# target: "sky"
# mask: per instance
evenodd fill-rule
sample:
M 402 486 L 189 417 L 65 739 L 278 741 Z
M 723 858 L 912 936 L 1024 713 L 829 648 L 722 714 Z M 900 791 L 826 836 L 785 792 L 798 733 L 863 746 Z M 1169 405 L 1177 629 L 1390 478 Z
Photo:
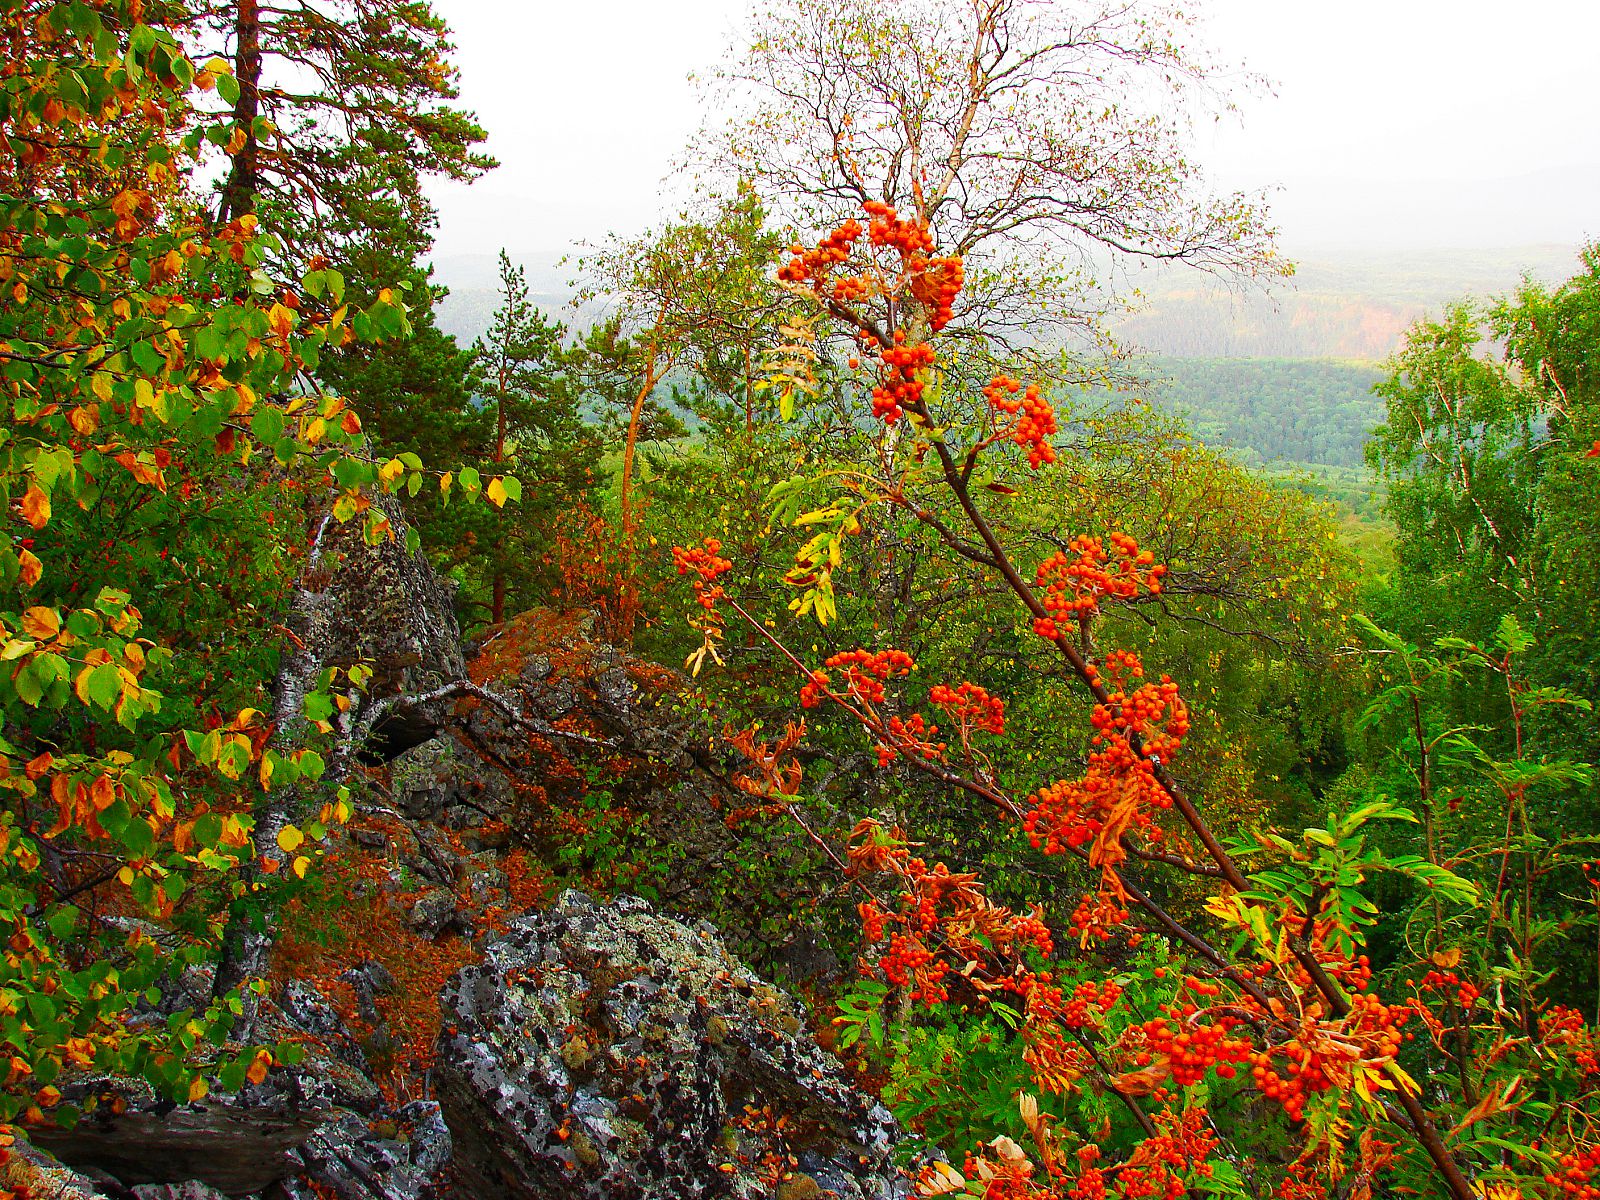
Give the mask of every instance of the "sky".
M 1268 190 L 1284 249 L 1293 255 L 1325 248 L 1382 250 L 1569 244 L 1600 234 L 1600 107 L 1591 72 L 1600 36 L 1600 0 L 1337 0 L 1197 0 L 1206 42 L 1221 57 L 1272 79 L 1272 92 L 1243 97 L 1240 117 L 1203 130 L 1195 147 L 1220 190 Z M 753 0 L 434 0 L 456 34 L 463 100 L 487 128 L 500 168 L 472 185 L 436 184 L 430 188 L 442 214 L 435 258 L 493 253 L 503 246 L 522 256 L 640 232 L 662 216 L 664 177 L 703 116 L 688 74 L 714 65 Z

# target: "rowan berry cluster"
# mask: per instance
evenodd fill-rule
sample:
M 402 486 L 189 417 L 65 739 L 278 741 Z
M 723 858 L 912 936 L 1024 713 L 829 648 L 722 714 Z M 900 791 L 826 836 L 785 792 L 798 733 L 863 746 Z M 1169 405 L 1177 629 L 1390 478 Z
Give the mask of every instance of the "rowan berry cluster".
M 1482 994 L 1482 989 L 1470 981 L 1463 981 L 1455 971 L 1430 970 L 1416 986 L 1421 990 L 1429 990 L 1443 993 L 1448 989 L 1453 989 L 1456 1002 L 1464 1009 L 1470 1009 Z
M 1350 1014 L 1339 1024 L 1336 1036 L 1331 1036 L 1318 1024 L 1308 1020 L 1294 1037 L 1251 1056 L 1251 1072 L 1256 1087 L 1264 1096 L 1281 1104 L 1290 1120 L 1301 1120 L 1309 1095 L 1337 1087 L 1348 1088 L 1356 1071 L 1375 1071 L 1394 1061 L 1407 1035 L 1400 1028 L 1412 1013 L 1409 1005 L 1389 1006 L 1373 993 L 1359 993 L 1352 998 Z M 1275 1065 L 1280 1056 L 1284 1060 L 1282 1075 Z
M 941 330 L 953 319 L 953 305 L 964 283 L 964 265 L 961 257 L 953 255 L 920 262 L 916 259 L 907 260 L 907 269 L 912 272 L 910 287 L 913 295 L 927 309 L 930 326 L 935 333 Z
M 879 201 L 868 201 L 862 206 L 872 219 L 868 227 L 868 236 L 872 246 L 897 251 L 901 259 L 902 273 L 909 281 L 911 293 L 927 310 L 931 327 L 936 333 L 951 320 L 953 303 L 963 283 L 964 269 L 960 256 L 930 257 L 935 245 L 931 232 L 925 220 L 901 219 L 893 207 Z
M 1114 978 L 1097 981 L 1091 980 L 1079 982 L 1068 997 L 1062 988 L 1053 984 L 1049 973 L 1042 972 L 1032 976 L 1025 994 L 1030 1015 L 1039 1014 L 1051 1016 L 1060 1026 L 1071 1029 L 1094 1028 L 1100 1026 L 1100 1019 L 1120 1001 L 1123 991 L 1121 984 Z
M 891 937 L 889 948 L 878 964 L 888 982 L 896 986 L 912 986 L 912 997 L 930 1007 L 949 998 L 942 981 L 949 969 L 947 964 L 941 961 L 915 936 L 896 934 Z
M 1117 895 L 1115 888 L 1104 888 L 1098 892 L 1087 894 L 1081 899 L 1070 920 L 1071 925 L 1078 938 L 1080 946 L 1086 947 L 1092 937 L 1104 943 L 1112 937 L 1112 930 L 1122 925 L 1128 919 L 1129 911 Z
M 932 366 L 935 360 L 935 351 L 929 343 L 906 344 L 904 331 L 896 330 L 895 344 L 882 350 L 880 356 L 883 366 L 879 384 L 872 391 L 872 415 L 891 425 L 903 414 L 905 407 L 919 405 L 925 384 L 917 377 L 920 372 Z
M 1585 1075 L 1600 1075 L 1600 1048 L 1596 1047 L 1595 1033 L 1581 1012 L 1563 1005 L 1552 1005 L 1541 1014 L 1539 1023 L 1542 1045 L 1549 1049 L 1563 1049 L 1570 1053 L 1576 1066 Z M 1423 1016 L 1426 1021 L 1429 1016 L 1425 1011 Z
M 1024 989 L 1031 976 L 1018 962 L 1023 949 L 1029 947 L 1049 955 L 1054 943 L 1038 911 L 1021 915 L 989 901 L 973 874 L 952 872 L 941 862 L 930 867 L 924 859 L 913 855 L 903 837 L 866 818 L 852 832 L 848 852 L 851 871 L 858 875 L 888 875 L 897 879 L 901 889 L 891 912 L 870 899 L 858 907 L 869 944 L 889 936 L 888 953 L 875 964 L 863 964 L 863 970 L 881 969 L 890 983 L 910 989 L 911 998 L 930 1006 L 948 999 L 945 980 L 953 969 L 969 974 L 974 964 L 985 964 L 994 986 Z
M 963 741 L 973 731 L 983 731 L 999 736 L 1005 733 L 1005 702 L 978 685 L 964 682 L 954 689 L 942 684 L 930 689 L 929 698 L 931 703 L 945 712 L 961 733 Z
M 1133 758 L 1130 737 L 1139 738 L 1141 764 L 1173 761 L 1189 729 L 1189 714 L 1174 682 L 1164 674 L 1158 683 L 1146 683 L 1129 692 L 1124 690 L 1130 680 L 1142 677 L 1143 669 L 1137 657 L 1127 652 L 1112 652 L 1106 659 L 1115 690 L 1110 692 L 1107 703 L 1097 705 L 1090 715 L 1095 732 L 1091 742 L 1102 750 L 1102 766 L 1112 771 L 1121 766 L 1123 758 Z M 1170 803 L 1163 795 L 1154 801 L 1163 808 Z M 1101 674 L 1090 664 L 1090 675 Z
M 844 691 L 850 698 L 872 704 L 881 704 L 885 697 L 883 683 L 890 677 L 907 675 L 916 665 L 909 655 L 894 649 L 874 652 L 859 649 L 836 654 L 825 660 L 824 668 L 844 671 Z M 802 708 L 814 708 L 826 697 L 833 695 L 831 677 L 826 669 L 813 672 L 808 682 L 802 687 L 799 698 Z
M 1179 1200 L 1189 1194 L 1186 1178 L 1193 1174 L 1209 1178 L 1213 1172 L 1207 1160 L 1217 1141 L 1203 1108 L 1190 1108 L 1180 1115 L 1166 1112 L 1157 1115 L 1156 1119 L 1163 1127 L 1161 1131 L 1145 1140 L 1123 1166 L 1117 1177 L 1119 1194 L 1125 1200 L 1142 1200 L 1147 1197 L 1158 1197 L 1162 1200 Z
M 1214 1023 L 1204 1024 L 1195 1022 L 1195 1008 L 1191 1003 L 1169 1006 L 1170 1017 L 1156 1017 L 1135 1028 L 1143 1037 L 1145 1047 L 1133 1060 L 1141 1067 L 1159 1061 L 1169 1066 L 1173 1081 L 1183 1087 L 1200 1082 L 1214 1067 L 1219 1077 L 1233 1078 L 1236 1066 L 1252 1059 L 1253 1047 L 1248 1038 L 1232 1036 L 1232 1030 L 1241 1023 L 1238 1018 L 1225 1014 Z
M 1150 810 L 1170 808 L 1172 799 L 1154 776 L 1155 761 L 1171 762 L 1189 729 L 1188 712 L 1171 680 L 1164 676 L 1160 684 L 1145 684 L 1129 693 L 1121 689 L 1143 673 L 1137 657 L 1127 652 L 1112 652 L 1107 658 L 1107 673 L 1116 688 L 1090 715 L 1095 730 L 1087 772 L 1080 781 L 1056 781 L 1033 794 L 1023 824 L 1032 844 L 1047 854 L 1057 854 L 1094 842 L 1089 855 L 1091 864 L 1110 869 L 1127 857 L 1121 839 L 1137 834 L 1151 841 L 1161 837 Z M 1130 738 L 1140 738 L 1138 750 Z M 1106 882 L 1116 888 L 1114 876 Z
M 1001 413 L 1020 416 L 1005 431 L 1012 441 L 1025 450 L 1031 467 L 1054 464 L 1057 453 L 1049 440 L 1058 430 L 1053 408 L 1040 394 L 1037 385 L 1028 385 L 1024 391 L 1021 382 L 1002 374 L 995 376 L 982 391 L 993 409 Z
M 1545 1176 L 1545 1182 L 1558 1189 L 1563 1196 L 1578 1200 L 1600 1200 L 1600 1185 L 1595 1184 L 1595 1176 L 1600 1173 L 1600 1145 L 1561 1155 L 1557 1160 L 1560 1170 L 1548 1172 Z
M 1085 622 L 1099 612 L 1103 601 L 1133 600 L 1142 593 L 1159 594 L 1167 567 L 1154 563 L 1153 553 L 1140 550 L 1134 538 L 1115 532 L 1109 536 L 1110 553 L 1101 538 L 1080 535 L 1071 541 L 1066 552 L 1058 551 L 1038 567 L 1035 583 L 1044 593 L 1039 602 L 1052 615 L 1035 620 L 1035 632 L 1051 641 L 1059 635 L 1057 621 L 1068 619 Z
M 779 281 L 809 286 L 816 294 L 847 304 L 873 294 L 908 286 L 911 296 L 925 309 L 931 329 L 937 333 L 952 319 L 954 302 L 964 284 L 964 266 L 960 255 L 933 257 L 934 241 L 927 223 L 919 219 L 902 219 L 892 206 L 871 200 L 863 206 L 871 221 L 865 228 L 856 219 L 848 219 L 810 250 L 798 244 L 790 247 L 791 259 L 777 273 Z M 829 280 L 833 268 L 848 261 L 864 231 L 873 249 L 891 251 L 899 256 L 898 268 L 884 274 L 899 276 L 893 280 L 877 278 L 878 268 L 869 266 L 869 272 Z
M 879 767 L 885 766 L 901 755 L 933 759 L 942 758 L 947 748 L 947 743 L 931 741 L 937 735 L 938 727 L 927 722 L 921 713 L 915 713 L 904 719 L 896 715 L 890 717 L 884 728 L 884 738 L 875 745 Z
M 852 219 L 846 221 L 823 239 L 810 251 L 799 245 L 791 246 L 791 261 L 779 269 L 777 276 L 780 281 L 799 283 L 822 281 L 835 265 L 848 261 L 854 245 L 864 231 L 861 222 Z
M 705 540 L 703 548 L 674 546 L 671 551 L 678 575 L 696 575 L 691 585 L 697 602 L 711 616 L 720 620 L 715 604 L 726 595 L 723 588 L 714 584 L 717 578 L 732 568 L 730 561 L 719 556 L 721 545 L 719 540 L 713 538 Z

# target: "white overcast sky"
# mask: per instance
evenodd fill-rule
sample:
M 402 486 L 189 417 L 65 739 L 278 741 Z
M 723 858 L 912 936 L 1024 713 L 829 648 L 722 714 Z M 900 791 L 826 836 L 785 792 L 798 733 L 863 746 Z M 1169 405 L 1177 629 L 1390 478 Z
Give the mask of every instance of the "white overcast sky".
M 1276 95 L 1245 99 L 1242 119 L 1205 134 L 1198 151 L 1223 188 L 1274 189 L 1273 207 L 1290 254 L 1331 246 L 1370 249 L 1575 243 L 1600 231 L 1600 0 L 1198 0 L 1213 50 L 1275 80 Z M 551 250 L 645 228 L 662 213 L 661 180 L 701 117 L 687 74 L 710 66 L 755 0 L 435 0 L 456 37 L 464 103 L 478 113 L 502 167 L 471 186 L 434 186 L 442 217 L 436 256 Z

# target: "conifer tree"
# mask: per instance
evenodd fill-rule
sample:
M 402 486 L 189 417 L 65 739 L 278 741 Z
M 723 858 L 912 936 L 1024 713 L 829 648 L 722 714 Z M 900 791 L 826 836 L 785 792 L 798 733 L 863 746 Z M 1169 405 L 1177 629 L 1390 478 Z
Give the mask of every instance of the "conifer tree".
M 540 311 L 531 301 L 523 267 L 513 264 L 503 248 L 499 256 L 500 302 L 488 331 L 473 347 L 476 389 L 488 435 L 487 458 L 495 474 L 505 474 L 514 462 L 538 487 L 516 511 L 472 511 L 483 564 L 480 570 L 488 587 L 489 618 L 494 624 L 505 620 L 509 595 L 525 603 L 538 577 L 554 516 L 588 488 L 599 445 L 580 417 L 579 353 L 565 349 L 567 327 Z
M 215 205 L 218 224 L 255 212 L 278 230 L 289 260 L 303 262 L 321 254 L 337 264 L 350 241 L 386 240 L 409 262 L 429 247 L 436 216 L 420 185 L 427 174 L 468 181 L 495 164 L 472 148 L 487 136 L 471 114 L 451 104 L 458 96 L 448 28 L 429 3 L 412 0 L 205 0 L 189 6 L 184 23 L 197 58 L 218 54 L 232 63 L 233 77 L 218 76 L 218 93 L 232 111 L 236 133 L 221 147 L 229 162 Z

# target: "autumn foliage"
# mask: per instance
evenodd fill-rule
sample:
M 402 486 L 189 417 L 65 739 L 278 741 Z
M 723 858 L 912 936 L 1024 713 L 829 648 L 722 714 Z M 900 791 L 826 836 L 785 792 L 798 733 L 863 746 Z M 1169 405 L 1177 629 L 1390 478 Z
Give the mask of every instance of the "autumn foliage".
M 1006 702 L 973 680 L 933 684 L 916 710 L 912 657 L 894 647 L 837 651 L 813 666 L 780 645 L 799 681 L 798 706 L 839 711 L 868 737 L 879 762 L 969 797 L 977 820 L 1007 821 L 1044 859 L 1077 861 L 1090 884 L 1073 907 L 1015 912 L 988 899 L 982 876 L 921 858 L 904 832 L 867 817 L 855 825 L 840 865 L 857 890 L 866 953 L 859 966 L 886 1006 L 895 995 L 939 1021 L 992 1012 L 1014 1054 L 1022 1143 L 1004 1135 L 972 1150 L 961 1170 L 940 1163 L 925 1171 L 919 1192 L 1025 1200 L 1237 1194 L 1244 1173 L 1279 1196 L 1372 1196 L 1391 1186 L 1458 1197 L 1588 1195 L 1595 1162 L 1587 1104 L 1594 1064 L 1588 1028 L 1572 1011 L 1552 1006 L 1536 1017 L 1545 1049 L 1565 1065 L 1540 1069 L 1549 1122 L 1532 1128 L 1516 1120 L 1529 1067 L 1523 1033 L 1483 1012 L 1481 985 L 1447 969 L 1461 954 L 1441 941 L 1430 957 L 1377 978 L 1364 941 L 1374 910 L 1356 889 L 1377 872 L 1410 873 L 1452 904 L 1482 903 L 1473 886 L 1421 856 L 1386 856 L 1367 846 L 1369 823 L 1410 816 L 1377 802 L 1295 840 L 1263 837 L 1271 865 L 1248 873 L 1238 858 L 1255 848 L 1226 846 L 1180 781 L 1191 716 L 1178 681 L 1149 674 L 1140 653 L 1097 644 L 1107 609 L 1162 599 L 1170 571 L 1124 532 L 1080 533 L 1024 569 L 993 503 L 978 500 L 969 482 L 980 459 L 1011 445 L 1032 472 L 1051 467 L 1059 421 L 1043 389 L 997 372 L 969 408 L 949 394 L 958 376 L 941 368 L 939 342 L 963 280 L 960 259 L 938 255 L 926 223 L 876 203 L 808 248 L 797 246 L 778 276 L 800 301 L 834 321 L 873 375 L 862 408 L 881 424 L 879 474 L 845 505 L 804 515 L 847 527 L 874 505 L 913 516 L 1010 593 L 1023 623 L 1057 655 L 1088 695 L 1088 727 L 1063 739 L 1063 756 L 1083 746 L 1083 769 L 1013 797 L 976 743 L 1006 735 Z M 1212 1103 L 1250 1103 L 1273 1108 L 1290 1147 L 1276 1165 L 1258 1160 L 1212 1118 Z M 681 572 L 694 578 L 698 628 L 724 633 L 722 575 L 734 568 L 713 544 L 673 550 Z M 1091 1092 L 1114 1097 L 1131 1132 L 1114 1138 L 1071 1125 L 1061 1101 Z M 1461 1062 L 1462 1046 L 1480 1040 L 1457 1094 L 1418 1082 L 1416 1038 Z M 796 814 L 803 773 L 762 744 L 758 755 L 786 798 L 770 812 Z M 1208 896 L 1179 916 L 1158 901 L 1160 872 L 1200 882 Z M 832 588 L 810 554 L 787 577 L 809 597 Z M 1500 1153 L 1489 1129 L 1529 1138 L 1527 1159 Z M 831 594 L 799 609 L 832 612 Z M 780 748 L 799 745 L 794 727 Z

